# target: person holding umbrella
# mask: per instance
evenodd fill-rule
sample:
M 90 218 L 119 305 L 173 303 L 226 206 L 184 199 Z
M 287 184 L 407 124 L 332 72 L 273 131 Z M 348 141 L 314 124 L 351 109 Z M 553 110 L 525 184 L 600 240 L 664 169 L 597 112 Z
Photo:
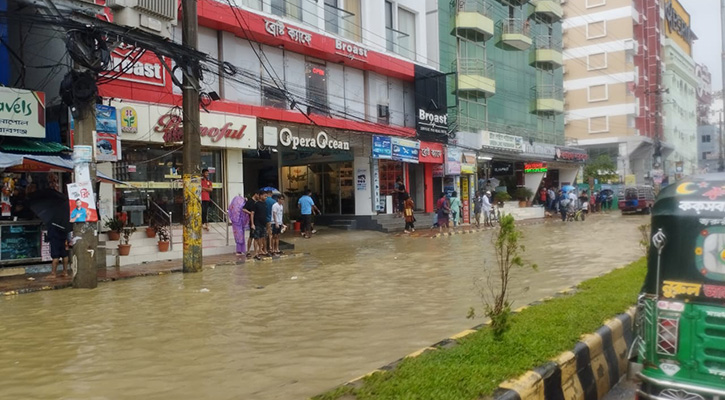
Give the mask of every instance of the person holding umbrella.
M 56 278 L 58 264 L 62 261 L 63 265 L 62 277 L 68 276 L 69 267 L 67 246 L 68 244 L 68 235 L 72 230 L 70 223 L 70 211 L 68 205 L 68 198 L 60 192 L 50 189 L 46 189 L 32 193 L 28 200 L 28 206 L 37 217 L 42 220 L 47 228 L 46 240 L 50 245 L 50 253 L 52 260 L 52 266 L 50 278 Z M 62 203 L 66 206 L 57 206 Z M 78 207 L 78 200 L 75 205 Z
M 65 229 L 55 224 L 51 224 L 48 228 L 47 236 L 46 236 L 50 246 L 50 253 L 52 261 L 50 278 L 56 278 L 57 268 L 62 259 L 63 268 L 61 277 L 67 277 L 69 268 L 68 263 L 67 239 L 68 235 Z

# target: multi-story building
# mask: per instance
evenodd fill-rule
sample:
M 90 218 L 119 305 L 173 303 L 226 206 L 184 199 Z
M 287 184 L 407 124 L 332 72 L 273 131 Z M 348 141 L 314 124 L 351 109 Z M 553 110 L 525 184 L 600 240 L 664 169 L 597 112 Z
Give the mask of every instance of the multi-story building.
M 564 148 L 563 93 L 561 22 L 563 12 L 559 0 L 459 0 L 451 2 L 442 0 L 437 2 L 429 2 L 428 14 L 437 16 L 439 40 L 429 40 L 429 57 L 440 65 L 440 70 L 448 73 L 448 100 L 450 128 L 453 136 L 450 143 L 462 148 L 464 153 L 471 150 L 479 151 L 478 177 L 483 178 L 494 178 L 508 188 L 523 186 L 535 191 L 541 184 L 556 185 L 574 183 L 580 160 L 587 155 L 576 149 Z
M 690 16 L 677 0 L 668 0 L 663 3 L 664 24 L 663 28 L 665 36 L 663 49 L 664 61 L 664 69 L 662 73 L 662 85 L 665 89 L 665 94 L 661 96 L 663 103 L 663 122 L 664 140 L 675 149 L 665 162 L 665 173 L 678 179 L 682 177 L 696 172 L 698 164 L 697 122 L 698 118 L 697 93 L 699 83 L 696 74 L 696 64 L 692 57 L 692 42 L 696 38 L 690 27 Z
M 720 128 L 716 125 L 702 125 L 697 127 L 697 134 L 698 172 L 703 173 L 714 172 L 718 171 L 720 159 L 720 142 L 722 139 L 720 136 Z
M 638 183 L 643 183 L 660 161 L 659 153 L 666 157 L 671 148 L 661 141 L 661 78 L 660 74 L 661 28 L 660 11 L 656 1 L 636 0 L 571 0 L 564 3 L 564 81 L 566 112 L 566 138 L 589 151 L 590 157 L 608 153 L 616 160 L 620 176 L 634 175 Z

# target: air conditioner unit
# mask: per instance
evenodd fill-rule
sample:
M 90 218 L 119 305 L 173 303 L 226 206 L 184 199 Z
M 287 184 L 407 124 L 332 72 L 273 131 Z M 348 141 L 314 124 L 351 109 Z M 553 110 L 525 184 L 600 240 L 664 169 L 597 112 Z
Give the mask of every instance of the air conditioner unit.
M 178 0 L 107 0 L 106 5 L 114 10 L 114 23 L 134 28 L 138 28 L 169 38 L 173 37 L 174 31 L 173 27 L 177 24 L 178 18 Z
M 389 106 L 387 105 L 378 104 L 377 106 L 378 114 L 378 118 L 388 118 L 389 116 Z

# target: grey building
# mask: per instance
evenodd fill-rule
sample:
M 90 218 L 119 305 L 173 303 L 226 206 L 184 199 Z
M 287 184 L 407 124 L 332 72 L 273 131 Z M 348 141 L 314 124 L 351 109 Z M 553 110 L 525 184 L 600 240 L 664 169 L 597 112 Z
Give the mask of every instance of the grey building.
M 718 126 L 714 125 L 704 125 L 698 127 L 698 166 L 701 172 L 716 172 L 718 168 L 719 157 L 720 155 L 718 149 L 720 139 Z

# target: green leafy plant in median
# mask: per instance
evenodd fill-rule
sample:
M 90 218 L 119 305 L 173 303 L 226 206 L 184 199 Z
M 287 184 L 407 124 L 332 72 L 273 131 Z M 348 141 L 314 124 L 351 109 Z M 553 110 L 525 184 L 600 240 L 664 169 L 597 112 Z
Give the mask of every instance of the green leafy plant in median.
M 501 217 L 500 226 L 498 232 L 492 239 L 496 258 L 497 269 L 488 273 L 485 285 L 478 287 L 484 309 L 484 315 L 491 320 L 490 326 L 495 338 L 500 339 L 510 326 L 511 306 L 509 299 L 509 285 L 513 268 L 518 267 L 528 267 L 537 270 L 536 264 L 526 264 L 521 256 L 525 251 L 525 247 L 520 242 L 523 235 L 522 231 L 517 228 L 513 216 L 509 214 Z M 469 310 L 468 318 L 474 318 L 476 314 L 474 307 Z
M 357 387 L 341 387 L 316 397 L 317 400 L 352 399 L 358 400 L 379 399 L 421 399 L 444 400 L 472 399 L 489 397 L 502 381 L 519 376 L 528 370 L 545 363 L 565 351 L 570 350 L 583 334 L 594 332 L 606 320 L 622 312 L 635 303 L 646 273 L 646 262 L 643 258 L 623 268 L 614 270 L 608 274 L 581 283 L 573 295 L 559 297 L 511 316 L 509 330 L 500 340 L 495 338 L 492 330 L 484 328 L 459 340 L 457 346 L 426 353 L 418 357 L 405 359 L 392 371 L 370 375 Z

